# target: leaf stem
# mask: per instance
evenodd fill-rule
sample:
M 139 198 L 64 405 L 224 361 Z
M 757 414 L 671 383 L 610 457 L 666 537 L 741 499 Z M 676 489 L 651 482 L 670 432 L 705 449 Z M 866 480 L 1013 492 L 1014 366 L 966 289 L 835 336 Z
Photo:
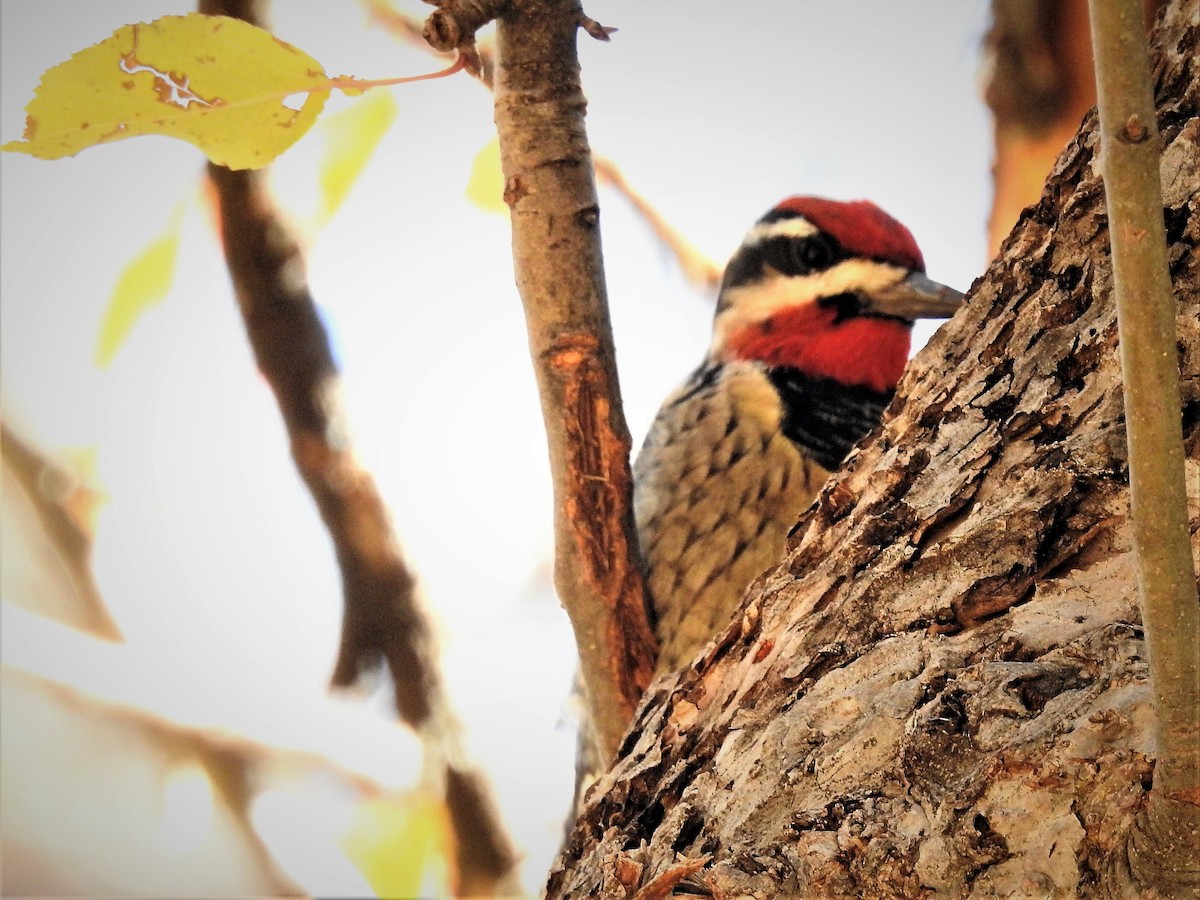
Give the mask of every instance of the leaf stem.
M 337 89 L 347 93 L 359 93 L 372 88 L 389 86 L 435 79 L 446 77 L 455 74 L 464 68 L 466 63 L 466 58 L 460 54 L 449 67 L 435 72 L 412 76 L 381 79 L 361 79 L 350 76 L 341 76 L 331 79 L 325 84 L 312 90 Z

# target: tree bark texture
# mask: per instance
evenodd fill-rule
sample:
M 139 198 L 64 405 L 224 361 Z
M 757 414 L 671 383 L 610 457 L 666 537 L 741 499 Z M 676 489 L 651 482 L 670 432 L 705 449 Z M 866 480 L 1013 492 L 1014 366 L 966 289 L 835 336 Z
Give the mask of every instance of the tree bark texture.
M 881 426 L 796 525 L 782 566 L 760 578 L 733 622 L 690 667 L 653 683 L 611 771 L 597 783 L 548 883 L 548 897 L 777 897 L 1136 897 L 1149 881 L 1141 848 L 1157 839 L 1139 819 L 1150 785 L 1155 746 L 1129 521 L 1128 468 L 1106 216 L 1094 112 L 1056 164 L 1040 202 L 1025 213 L 961 311 L 912 363 Z M 1155 77 L 1169 266 L 1176 295 L 1190 525 L 1193 555 L 1200 553 L 1200 108 L 1200 2 L 1171 5 L 1155 35 Z M 1182 871 L 1171 893 L 1192 895 L 1200 872 Z
M 507 202 L 511 211 L 515 278 L 524 304 L 530 345 L 546 427 L 555 499 L 555 585 L 575 631 L 592 722 L 605 758 L 610 759 L 652 672 L 656 648 L 647 613 L 632 510 L 631 441 L 622 411 L 603 272 L 596 190 L 584 123 L 585 103 L 574 41 L 584 16 L 577 0 L 514 0 L 504 5 L 498 22 L 495 113 Z

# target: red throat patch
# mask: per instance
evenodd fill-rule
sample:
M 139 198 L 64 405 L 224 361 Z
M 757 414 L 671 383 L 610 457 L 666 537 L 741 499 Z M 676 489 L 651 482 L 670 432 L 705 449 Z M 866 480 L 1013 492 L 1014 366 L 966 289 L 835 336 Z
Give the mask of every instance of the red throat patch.
M 834 311 L 809 304 L 783 310 L 763 321 L 749 325 L 731 335 L 727 343 L 728 358 L 759 361 L 769 366 L 784 366 L 794 368 L 814 377 L 830 378 L 847 385 L 862 385 L 881 392 L 894 390 L 906 364 L 910 347 L 911 327 L 903 322 L 887 319 L 860 317 L 833 324 Z
M 796 196 L 783 201 L 776 207 L 798 213 L 819 229 L 833 237 L 843 248 L 857 255 L 896 263 L 910 269 L 925 272 L 923 257 L 912 235 L 905 226 L 869 201 L 837 201 L 814 197 Z

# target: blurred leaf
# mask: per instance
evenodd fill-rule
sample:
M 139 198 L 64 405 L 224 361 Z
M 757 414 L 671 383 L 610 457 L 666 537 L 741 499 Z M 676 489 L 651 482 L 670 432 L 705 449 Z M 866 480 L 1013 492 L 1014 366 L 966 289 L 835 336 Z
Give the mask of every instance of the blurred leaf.
M 475 157 L 466 191 L 466 197 L 484 211 L 503 214 L 508 213 L 508 207 L 504 200 L 504 181 L 500 161 L 498 138 L 493 138 Z
M 432 797 L 392 796 L 375 797 L 364 802 L 355 811 L 352 822 L 342 841 L 343 850 L 380 898 L 429 896 L 432 888 L 437 896 L 450 896 L 446 861 L 448 853 L 447 829 L 442 805 Z
M 179 248 L 183 206 L 179 206 L 175 211 L 164 233 L 156 238 L 135 258 L 129 263 L 119 277 L 108 302 L 94 351 L 94 364 L 99 368 L 107 368 L 139 319 L 147 310 L 163 301 L 171 287 Z
M 62 448 L 61 457 L 70 482 L 60 501 L 63 511 L 80 532 L 89 539 L 94 539 L 99 510 L 110 498 L 100 485 L 98 471 L 99 445 L 91 445 Z
M 160 134 L 185 140 L 200 148 L 211 161 L 237 169 L 259 167 L 273 160 L 306 132 L 324 105 L 331 83 L 316 60 L 264 30 L 237 19 L 191 13 L 118 28 L 110 37 L 46 71 L 28 107 L 24 140 L 3 145 L 2 150 L 27 153 L 43 159 L 59 159 L 98 144 L 145 134 Z
M 317 223 L 323 224 L 329 221 L 343 202 L 397 116 L 397 108 L 392 95 L 386 91 L 374 91 L 349 108 L 328 117 L 322 122 L 322 128 L 327 134 L 328 142 L 319 174 L 321 201 Z

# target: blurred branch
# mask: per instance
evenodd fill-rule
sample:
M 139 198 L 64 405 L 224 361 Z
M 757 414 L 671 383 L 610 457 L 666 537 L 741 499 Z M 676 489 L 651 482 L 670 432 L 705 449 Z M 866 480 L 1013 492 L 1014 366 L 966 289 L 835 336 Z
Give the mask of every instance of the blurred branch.
M 206 695 L 161 689 L 163 672 L 174 667 L 173 683 L 214 683 L 215 676 L 198 660 L 196 669 L 181 670 L 177 660 L 164 658 L 160 647 L 110 643 L 80 632 L 5 602 L 0 605 L 4 634 L 3 670 L 36 680 L 76 701 L 104 707 L 120 718 L 176 735 L 186 742 L 235 753 L 250 762 L 267 756 L 324 767 L 365 791 L 415 788 L 420 772 L 417 740 L 394 724 L 384 722 L 359 704 L 328 696 L 300 699 L 283 685 L 263 684 L 241 693 L 235 706 L 227 703 L 222 689 Z M 388 760 L 386 770 L 368 767 L 345 735 L 374 744 Z M 289 722 L 305 722 L 305 728 L 291 728 Z
M 403 720 L 422 736 L 433 771 L 440 777 L 457 844 L 457 888 L 468 893 L 486 893 L 514 885 L 516 856 L 484 779 L 465 762 L 459 727 L 441 678 L 431 623 L 419 601 L 415 578 L 406 567 L 374 480 L 355 460 L 337 396 L 337 373 L 327 335 L 307 286 L 300 247 L 272 204 L 264 171 L 234 171 L 210 164 L 209 175 L 217 189 L 223 243 L 231 277 L 258 366 L 274 392 L 290 437 L 293 457 L 331 535 L 342 574 L 345 611 L 340 652 L 333 676 L 334 686 L 349 686 L 383 659 L 390 670 L 397 708 Z M 258 0 L 201 0 L 201 12 L 234 16 L 263 26 L 265 2 Z
M 314 498 L 334 544 L 342 576 L 345 611 L 340 652 L 333 677 L 334 686 L 348 686 L 385 661 L 393 679 L 396 704 L 402 718 L 416 729 L 426 726 L 432 716 L 433 697 L 440 689 L 434 663 L 434 637 L 418 599 L 416 580 L 405 565 L 373 479 L 358 464 L 345 429 L 337 391 L 338 376 L 326 334 L 304 278 L 301 251 L 278 216 L 270 197 L 264 171 L 233 171 L 210 164 L 208 173 L 217 190 L 225 253 L 257 364 L 274 392 L 288 432 L 295 464 Z
M 1130 846 L 1131 869 L 1138 886 L 1168 897 L 1200 891 L 1200 869 L 1194 852 L 1200 844 L 1200 612 L 1189 537 L 1176 324 L 1176 303 L 1168 270 L 1160 172 L 1161 147 L 1139 0 L 1090 0 L 1100 119 L 1102 172 L 1106 193 L 1124 389 L 1133 529 L 1141 608 L 1153 689 L 1157 745 L 1153 789 Z M 1198 4 L 1191 2 L 1193 21 Z
M 152 778 L 164 779 L 170 770 L 191 763 L 201 768 L 214 793 L 213 802 L 223 806 L 239 845 L 248 853 L 259 890 L 269 891 L 271 896 L 304 896 L 304 891 L 286 874 L 250 818 L 261 771 L 272 764 L 298 768 L 326 770 L 328 761 L 260 743 L 233 732 L 187 727 L 124 704 L 94 696 L 90 684 L 72 685 L 44 678 L 6 663 L 0 674 L 0 684 L 7 703 L 24 694 L 36 699 L 42 714 L 53 721 L 55 709 L 62 708 L 83 731 L 103 721 L 106 735 L 115 730 L 141 740 L 131 741 L 123 756 L 123 766 L 143 766 Z M 120 807 L 111 811 L 114 828 L 129 828 L 132 811 L 147 799 L 139 796 L 125 796 Z M 8 833 L 19 830 L 28 811 L 10 803 L 5 813 Z M 363 779 L 332 766 L 333 775 L 348 779 L 360 792 L 364 787 Z M 52 754 L 44 776 L 60 774 L 54 768 L 63 762 Z M 40 894 L 47 883 L 55 885 L 54 876 L 43 876 L 38 886 Z M 139 851 L 135 842 L 125 850 L 135 862 Z M 152 670 L 143 676 L 151 680 L 159 678 L 162 670 Z M 92 777 L 104 779 L 104 766 L 99 764 Z M 124 646 L 113 648 L 117 654 L 129 655 Z M 72 778 L 86 777 L 85 772 L 71 771 Z M 47 797 L 45 802 L 52 803 L 59 798 Z M 53 856 L 53 849 L 41 848 Z M 372 794 L 379 788 L 367 788 Z
M 1096 103 L 1095 82 L 1085 0 L 991 0 L 992 21 L 984 40 L 985 61 L 984 98 L 992 113 L 995 148 L 993 200 L 988 222 L 989 255 L 994 255 L 1023 208 L 1037 201 L 1052 165 L 1077 130 L 1084 114 Z M 1146 29 L 1150 28 L 1156 11 L 1166 0 L 1143 0 Z
M 69 507 L 82 489 L 71 475 L 16 435 L 5 422 L 0 422 L 0 448 L 5 486 L 4 505 L 12 507 L 23 497 L 37 524 L 38 537 L 48 558 L 42 569 L 65 578 L 57 583 L 63 588 L 36 591 L 36 611 L 54 616 L 68 624 L 110 640 L 121 640 L 121 633 L 100 593 L 91 570 L 92 538 Z M 5 566 L 37 565 L 31 559 L 9 559 Z M 5 593 L 8 601 L 25 602 L 19 592 Z M 13 552 L 13 544 L 7 544 L 7 552 Z M 9 514 L 18 514 L 14 507 Z
M 677 229 L 669 223 L 663 215 L 638 192 L 633 188 L 615 163 L 606 157 L 594 156 L 595 173 L 598 180 L 606 183 L 623 196 L 642 217 L 657 237 L 674 255 L 685 278 L 698 288 L 707 292 L 715 292 L 719 286 L 724 268 L 707 257 Z

